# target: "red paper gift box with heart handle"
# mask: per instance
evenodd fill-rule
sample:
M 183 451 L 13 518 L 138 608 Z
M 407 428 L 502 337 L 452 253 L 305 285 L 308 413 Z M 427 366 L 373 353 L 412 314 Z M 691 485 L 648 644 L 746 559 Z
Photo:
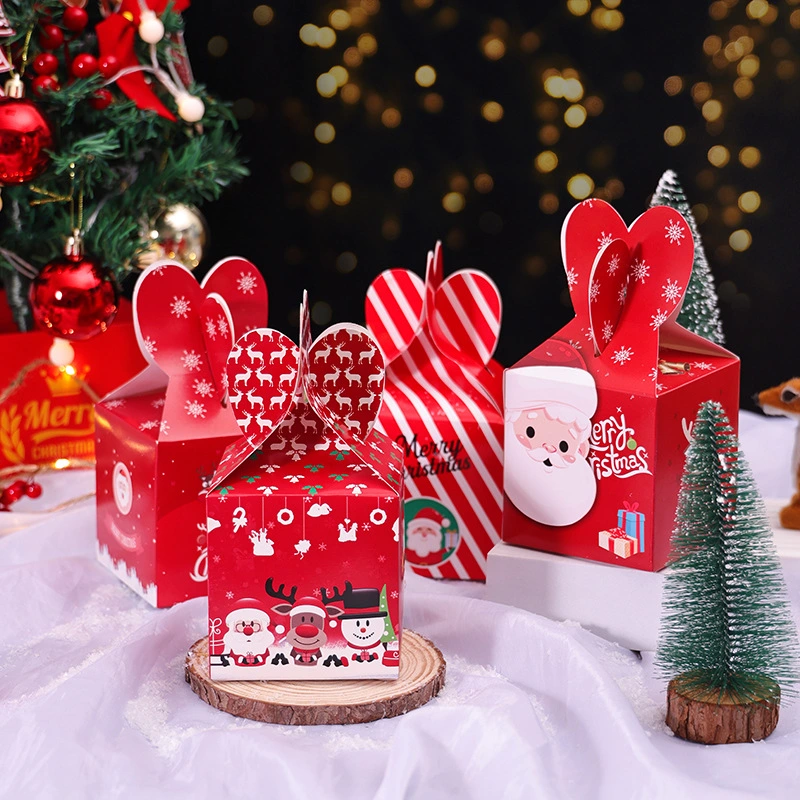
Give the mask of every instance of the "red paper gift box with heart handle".
M 380 408 L 385 369 L 380 351 L 366 329 L 350 324 L 333 325 L 311 343 L 305 297 L 300 314 L 301 346 L 271 328 L 255 330 L 238 339 L 228 358 L 227 372 L 231 403 L 243 435 L 226 450 L 207 497 L 209 544 L 209 670 L 213 680 L 292 680 L 393 679 L 398 677 L 402 619 L 402 450 L 372 426 Z
M 133 296 L 134 323 L 141 352 L 148 365 L 140 374 L 96 404 L 96 443 L 97 543 L 99 559 L 124 582 L 158 608 L 207 593 L 207 539 L 204 495 L 226 446 L 237 439 L 239 432 L 230 404 L 226 400 L 225 367 L 228 353 L 236 337 L 267 322 L 267 289 L 255 265 L 235 256 L 213 266 L 200 285 L 192 273 L 178 263 L 163 260 L 152 265 L 140 277 Z
M 677 211 L 664 205 L 649 209 L 628 228 L 610 204 L 594 199 L 577 204 L 568 215 L 562 228 L 562 251 L 575 317 L 556 334 L 510 368 L 504 374 L 505 443 L 503 540 L 512 544 L 655 572 L 667 564 L 684 459 L 699 404 L 709 399 L 721 402 L 730 420 L 737 420 L 740 362 L 732 353 L 680 327 L 676 321 L 693 265 L 693 238 L 687 223 Z M 609 530 L 633 539 L 630 547 L 609 546 Z
M 475 270 L 461 270 L 443 280 L 442 250 L 439 242 L 429 255 L 425 282 L 408 270 L 394 268 L 381 274 L 369 288 L 366 303 L 366 324 L 377 340 L 386 359 L 386 388 L 378 426 L 404 449 L 406 473 L 405 533 L 406 559 L 415 572 L 431 577 L 484 580 L 487 553 L 500 539 L 502 516 L 502 368 L 492 357 L 500 331 L 501 301 L 497 288 L 488 276 Z

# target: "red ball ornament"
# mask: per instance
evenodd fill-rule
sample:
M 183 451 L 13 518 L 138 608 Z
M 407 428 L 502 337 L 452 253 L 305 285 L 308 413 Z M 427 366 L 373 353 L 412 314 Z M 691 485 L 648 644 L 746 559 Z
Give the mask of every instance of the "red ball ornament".
M 79 233 L 75 232 L 68 242 L 65 255 L 49 262 L 32 282 L 29 297 L 34 319 L 38 326 L 61 338 L 73 341 L 85 340 L 105 331 L 114 319 L 118 306 L 118 291 L 112 273 L 94 257 L 84 254 Z
M 70 71 L 73 76 L 77 78 L 87 78 L 96 73 L 98 67 L 96 58 L 90 54 L 84 53 L 76 56 L 72 61 L 70 65 Z
M 54 143 L 54 135 L 49 121 L 34 102 L 23 97 L 24 92 L 22 81 L 17 77 L 7 82 L 5 88 L 6 96 L 0 99 L 0 185 L 20 184 L 34 179 L 46 169 L 50 162 L 50 156 L 45 151 L 52 148 Z
M 58 65 L 58 58 L 50 52 L 44 52 L 36 56 L 32 63 L 33 70 L 39 75 L 51 75 L 56 72 Z
M 25 490 L 25 494 L 31 499 L 35 499 L 41 496 L 42 492 L 42 486 L 34 481 L 30 483 L 26 484 Z
M 31 83 L 33 93 L 38 97 L 41 97 L 49 91 L 57 91 L 59 88 L 58 80 L 52 75 L 38 75 Z
M 107 88 L 99 88 L 92 96 L 89 100 L 91 107 L 97 110 L 102 110 L 108 107 L 111 103 L 113 99 L 112 93 Z
M 62 19 L 64 27 L 73 32 L 78 33 L 84 30 L 88 23 L 89 18 L 88 14 L 83 8 L 70 6 L 65 9 Z
M 107 79 L 115 75 L 120 69 L 120 63 L 118 58 L 112 55 L 108 55 L 98 60 L 98 68 L 101 75 Z
M 39 36 L 39 45 L 45 50 L 56 50 L 64 43 L 64 35 L 62 30 L 56 24 L 47 24 L 42 26 Z
M 13 484 L 4 489 L 0 498 L 0 503 L 7 506 L 11 505 L 22 497 L 23 491 L 19 487 Z

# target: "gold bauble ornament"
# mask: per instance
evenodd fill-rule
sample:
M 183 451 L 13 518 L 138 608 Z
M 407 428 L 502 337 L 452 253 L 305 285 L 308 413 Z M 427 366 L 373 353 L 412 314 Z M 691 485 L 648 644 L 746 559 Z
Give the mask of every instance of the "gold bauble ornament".
M 137 266 L 142 270 L 157 260 L 164 258 L 174 259 L 192 271 L 200 264 L 208 238 L 208 230 L 206 221 L 200 210 L 191 205 L 178 203 L 167 208 L 157 216 L 147 230 L 147 238 L 151 243 L 148 249 L 137 260 Z

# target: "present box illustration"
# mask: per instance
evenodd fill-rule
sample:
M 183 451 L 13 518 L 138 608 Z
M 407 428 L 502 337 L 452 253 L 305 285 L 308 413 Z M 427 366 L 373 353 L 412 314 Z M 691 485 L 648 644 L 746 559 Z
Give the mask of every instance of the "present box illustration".
M 372 284 L 366 298 L 366 323 L 386 359 L 386 389 L 377 426 L 404 449 L 406 492 L 406 560 L 415 572 L 431 577 L 484 580 L 487 552 L 499 541 L 502 517 L 502 369 L 492 357 L 500 331 L 501 301 L 497 288 L 488 276 L 475 270 L 461 270 L 444 279 L 441 243 L 428 256 L 425 281 L 406 269 L 385 270 Z M 417 522 L 417 513 L 429 508 L 435 518 Z
M 565 220 L 562 233 L 562 251 L 575 317 L 557 333 L 504 372 L 505 453 L 503 539 L 510 544 L 613 563 L 624 549 L 625 566 L 656 572 L 667 564 L 682 467 L 698 405 L 709 399 L 720 401 L 735 420 L 739 393 L 739 360 L 734 354 L 680 327 L 676 320 L 693 266 L 693 240 L 687 221 L 674 209 L 660 205 L 646 211 L 628 228 L 610 204 L 590 198 L 574 207 Z M 625 537 L 635 543 L 635 549 L 607 527 L 612 519 Z
M 381 403 L 385 366 L 379 349 L 366 329 L 353 325 L 334 325 L 311 343 L 306 299 L 301 307 L 301 346 L 273 329 L 255 329 L 237 340 L 227 361 L 228 391 L 241 399 L 232 404 L 242 434 L 226 448 L 206 498 L 209 538 L 209 671 L 213 680 L 336 680 L 361 678 L 394 679 L 399 675 L 402 621 L 403 450 L 373 427 Z M 255 375 L 260 366 L 263 380 Z
M 214 266 L 199 285 L 193 274 L 177 262 L 163 261 L 151 265 L 138 280 L 133 299 L 134 324 L 141 352 L 147 364 L 145 370 L 96 404 L 97 498 L 97 546 L 99 559 L 125 583 L 158 608 L 206 594 L 207 560 L 205 493 L 226 446 L 239 437 L 239 429 L 233 414 L 233 396 L 227 400 L 224 379 L 226 360 L 235 336 L 267 323 L 267 289 L 255 265 L 241 258 L 228 258 Z

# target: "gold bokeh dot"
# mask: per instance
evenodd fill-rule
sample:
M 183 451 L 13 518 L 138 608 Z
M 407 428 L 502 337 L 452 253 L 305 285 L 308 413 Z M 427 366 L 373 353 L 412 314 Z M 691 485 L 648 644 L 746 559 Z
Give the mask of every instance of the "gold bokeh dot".
M 399 237 L 401 230 L 401 226 L 399 220 L 393 216 L 387 216 L 382 223 L 381 231 L 383 238 L 390 241 L 394 241 Z
M 219 58 L 225 55 L 229 46 L 228 40 L 223 36 L 217 35 L 212 37 L 208 42 L 207 47 L 208 52 L 212 57 Z
M 381 121 L 384 126 L 388 128 L 395 128 L 399 126 L 402 120 L 402 116 L 399 110 L 390 106 L 384 110 L 381 115 Z
M 758 210 L 761 204 L 761 199 L 758 192 L 751 190 L 741 194 L 738 199 L 738 205 L 741 210 L 746 213 L 753 213 Z
M 769 11 L 769 3 L 765 0 L 750 0 L 746 7 L 747 16 L 753 19 L 760 19 L 766 16 Z
M 740 76 L 751 78 L 755 77 L 758 73 L 760 68 L 760 59 L 755 55 L 750 54 L 744 57 L 737 66 L 737 71 Z
M 403 189 L 409 188 L 413 184 L 414 176 L 412 170 L 408 168 L 402 167 L 396 170 L 393 177 L 394 182 L 397 187 Z
M 740 224 L 742 220 L 742 212 L 735 206 L 729 206 L 722 211 L 722 218 L 723 222 L 727 227 L 732 228 Z
M 445 210 L 450 213 L 457 213 L 463 210 L 465 206 L 465 196 L 459 192 L 448 192 L 442 199 L 442 205 Z
M 585 199 L 594 191 L 595 185 L 591 177 L 583 173 L 578 173 L 570 178 L 567 183 L 567 190 L 574 199 L 581 200 Z
M 497 122 L 501 120 L 504 114 L 504 110 L 502 105 L 495 101 L 488 101 L 481 106 L 481 114 L 483 118 L 490 122 Z
M 716 167 L 723 167 L 730 161 L 730 152 L 724 145 L 713 145 L 708 151 L 707 156 L 709 163 Z
M 754 168 L 761 162 L 761 154 L 759 148 L 752 146 L 746 146 L 741 149 L 739 153 L 739 160 L 746 168 Z
M 731 248 L 737 252 L 743 252 L 747 250 L 752 243 L 752 237 L 750 233 L 747 229 L 739 229 L 731 233 L 728 241 Z
M 346 30 L 353 23 L 350 15 L 345 9 L 336 9 L 329 14 L 329 22 L 332 27 L 337 30 Z
M 325 49 L 331 48 L 336 42 L 337 37 L 335 31 L 331 28 L 326 26 L 318 29 L 316 36 L 316 42 L 319 47 Z
M 453 192 L 465 193 L 469 188 L 470 184 L 466 176 L 460 173 L 456 173 L 449 179 L 449 187 Z
M 330 98 L 336 94 L 338 86 L 335 77 L 329 73 L 325 73 L 318 76 L 316 83 L 317 92 L 323 97 Z
M 260 26 L 265 26 L 271 23 L 274 18 L 274 11 L 269 5 L 259 5 L 253 10 L 252 17 L 256 24 Z
M 334 127 L 331 123 L 323 122 L 316 126 L 314 134 L 317 141 L 324 144 L 332 142 L 335 138 L 336 132 Z
M 313 177 L 313 170 L 307 162 L 299 161 L 293 164 L 290 168 L 290 176 L 297 182 L 303 184 L 309 183 Z
M 707 121 L 712 122 L 718 120 L 722 114 L 722 104 L 717 100 L 711 99 L 713 100 L 707 100 L 702 106 L 701 112 L 703 116 Z
M 754 90 L 754 85 L 751 79 L 744 77 L 739 77 L 734 81 L 733 88 L 734 92 L 739 99 L 746 99 L 752 95 Z
M 328 192 L 322 189 L 317 189 L 311 193 L 308 202 L 312 210 L 317 211 L 323 211 L 329 206 L 330 200 Z
M 329 74 L 335 78 L 338 87 L 342 87 L 349 81 L 349 73 L 342 65 L 335 65 L 329 70 Z
M 336 182 L 331 189 L 331 198 L 336 205 L 343 206 L 350 203 L 352 196 L 352 191 L 350 185 L 345 182 Z
M 359 36 L 357 40 L 357 46 L 362 55 L 371 56 L 377 52 L 378 47 L 376 38 L 372 34 L 364 33 Z
M 670 96 L 678 95 L 683 89 L 683 78 L 674 75 L 667 78 L 664 83 L 664 91 Z
M 415 80 L 418 85 L 426 88 L 431 86 L 435 83 L 437 75 L 435 69 L 429 65 L 423 65 L 418 68 L 415 73 Z
M 535 169 L 539 172 L 546 173 L 552 172 L 558 165 L 558 158 L 555 152 L 548 150 L 539 153 L 534 160 Z
M 343 101 L 351 105 L 357 103 L 361 95 L 361 90 L 355 83 L 349 83 L 344 85 L 341 90 L 340 95 Z
M 707 82 L 696 82 L 691 89 L 691 93 L 693 100 L 697 103 L 702 103 L 710 98 L 712 93 L 711 85 Z
M 506 49 L 505 42 L 499 37 L 491 35 L 487 35 L 481 40 L 480 45 L 482 52 L 486 58 L 493 61 L 501 59 L 505 55 Z
M 494 181 L 491 175 L 487 173 L 480 173 L 474 177 L 473 184 L 474 188 L 480 193 L 485 194 L 491 192 L 494 187 Z
M 664 130 L 664 140 L 668 145 L 673 147 L 682 144 L 685 140 L 685 129 L 679 125 L 671 125 Z
M 587 112 L 590 116 L 596 116 L 603 112 L 604 104 L 601 98 L 596 96 L 590 96 L 585 99 L 584 104 L 586 108 Z
M 576 104 L 569 107 L 564 114 L 564 120 L 566 125 L 571 128 L 578 128 L 584 123 L 587 117 L 587 113 L 585 107 L 579 104 Z
M 557 212 L 559 207 L 559 201 L 557 196 L 552 193 L 546 193 L 540 196 L 539 206 L 542 211 L 547 214 L 553 214 Z
M 584 16 L 591 10 L 591 4 L 590 0 L 567 0 L 567 8 L 569 12 L 575 16 Z
M 542 127 L 539 132 L 539 139 L 542 144 L 546 146 L 551 146 L 558 142 L 560 135 L 560 131 L 555 125 L 549 124 Z
M 315 46 L 317 43 L 317 35 L 319 30 L 317 26 L 310 23 L 307 23 L 302 26 L 299 31 L 299 37 L 303 43 L 309 46 Z
M 443 99 L 441 95 L 435 92 L 430 92 L 425 94 L 423 101 L 423 108 L 430 113 L 437 113 L 441 111 L 443 107 Z
M 344 51 L 343 58 L 345 64 L 351 68 L 358 67 L 363 62 L 363 56 L 357 47 L 350 46 Z

